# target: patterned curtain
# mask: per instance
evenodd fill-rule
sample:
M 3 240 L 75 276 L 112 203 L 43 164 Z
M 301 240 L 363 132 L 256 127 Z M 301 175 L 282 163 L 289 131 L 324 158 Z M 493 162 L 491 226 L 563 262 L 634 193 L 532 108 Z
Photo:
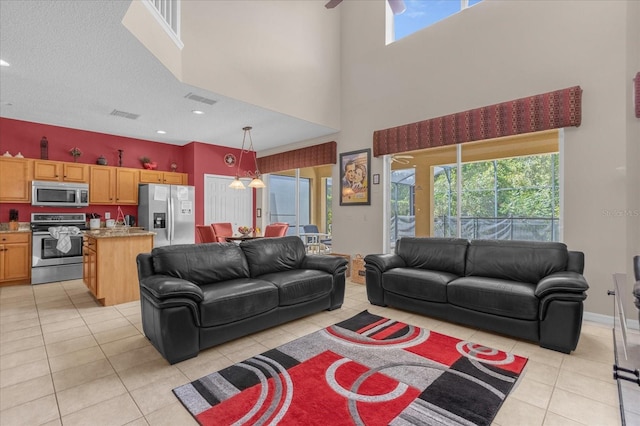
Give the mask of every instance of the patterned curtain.
M 579 126 L 581 122 L 581 101 L 582 89 L 578 86 L 505 102 L 382 130 L 375 131 L 373 137 L 373 155 L 378 156 L 427 148 L 534 132 L 572 126 Z
M 337 160 L 337 142 L 333 141 L 325 143 L 302 148 L 259 158 L 257 160 L 259 169 L 261 173 L 272 173 L 287 170 L 330 164 L 336 164 Z

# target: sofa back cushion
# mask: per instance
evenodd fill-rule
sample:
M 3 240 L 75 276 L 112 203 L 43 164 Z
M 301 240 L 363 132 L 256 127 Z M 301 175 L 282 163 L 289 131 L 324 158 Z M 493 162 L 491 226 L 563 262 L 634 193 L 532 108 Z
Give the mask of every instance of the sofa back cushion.
M 304 244 L 300 238 L 296 236 L 287 236 L 289 237 L 255 239 L 243 241 L 240 246 L 248 262 L 251 277 L 257 277 L 265 274 L 288 270 L 297 269 L 306 255 Z
M 396 247 L 396 254 L 400 256 L 405 262 L 408 267 L 439 271 L 447 272 L 459 276 L 463 276 L 465 272 L 465 259 L 468 243 L 467 239 L 449 238 L 423 238 L 405 237 L 398 240 Z
M 249 278 L 248 264 L 242 251 L 236 243 L 207 243 L 205 244 L 191 244 L 157 247 L 152 250 L 153 266 L 156 274 L 162 274 L 184 279 L 200 285 L 240 278 Z
M 568 250 L 564 243 L 550 242 L 518 241 L 494 240 L 471 240 L 467 254 L 466 271 L 466 276 L 477 276 L 502 279 L 536 284 L 544 277 L 553 273 L 566 270 L 568 259 Z

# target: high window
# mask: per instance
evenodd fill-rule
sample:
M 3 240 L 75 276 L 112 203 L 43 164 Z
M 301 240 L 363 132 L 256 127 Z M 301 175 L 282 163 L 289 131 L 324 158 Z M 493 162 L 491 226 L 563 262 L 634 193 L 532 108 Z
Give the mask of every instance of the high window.
M 402 13 L 394 16 L 393 22 L 394 32 L 394 41 L 405 37 L 444 19 L 478 3 L 483 0 L 443 0 L 439 1 L 429 0 L 405 0 L 406 10 Z

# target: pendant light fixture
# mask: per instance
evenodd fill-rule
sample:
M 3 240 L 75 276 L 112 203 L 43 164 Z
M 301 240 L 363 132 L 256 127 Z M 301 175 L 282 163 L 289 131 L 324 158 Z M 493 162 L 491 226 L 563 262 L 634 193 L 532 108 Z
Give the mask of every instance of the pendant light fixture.
M 237 166 L 235 177 L 229 187 L 233 189 L 245 189 L 244 185 L 240 180 L 240 170 L 242 163 L 242 159 L 245 152 L 248 153 L 254 151 L 252 140 L 250 132 L 252 128 L 250 125 L 243 128 L 244 133 L 240 155 Z M 244 174 L 252 178 L 251 182 L 247 185 L 251 188 L 263 188 L 266 186 L 261 179 L 261 175 L 257 163 L 257 159 L 254 152 L 253 157 L 254 159 L 255 171 L 248 171 Z M 245 149 L 245 145 L 248 134 L 249 144 L 247 151 Z

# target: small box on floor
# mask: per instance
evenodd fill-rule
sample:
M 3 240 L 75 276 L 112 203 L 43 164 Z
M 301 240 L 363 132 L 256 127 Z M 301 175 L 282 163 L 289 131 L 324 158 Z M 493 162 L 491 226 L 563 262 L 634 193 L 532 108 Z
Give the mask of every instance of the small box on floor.
M 357 253 L 355 257 L 352 261 L 352 268 L 353 274 L 351 278 L 352 282 L 360 284 L 365 284 L 365 264 L 363 256 Z

